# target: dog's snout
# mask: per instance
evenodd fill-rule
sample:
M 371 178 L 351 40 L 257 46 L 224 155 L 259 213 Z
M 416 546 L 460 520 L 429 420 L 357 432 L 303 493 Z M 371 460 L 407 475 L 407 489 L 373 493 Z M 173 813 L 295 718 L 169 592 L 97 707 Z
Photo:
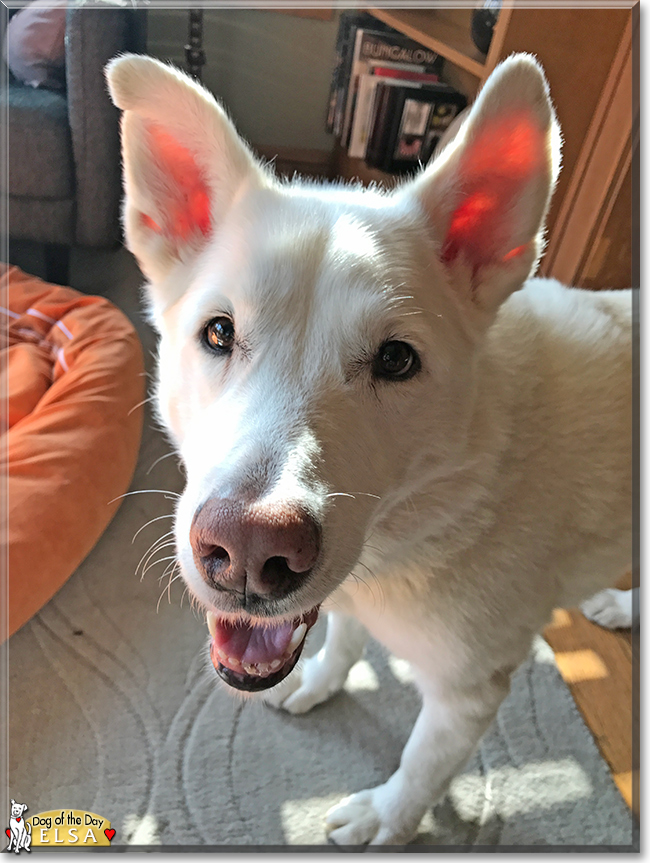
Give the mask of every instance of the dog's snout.
M 303 584 L 317 560 L 320 549 L 320 532 L 318 524 L 309 514 L 295 506 L 284 504 L 244 503 L 232 500 L 209 499 L 195 515 L 190 532 L 190 540 L 196 565 L 204 579 L 214 588 L 248 596 L 255 595 L 267 598 L 281 598 L 291 593 Z

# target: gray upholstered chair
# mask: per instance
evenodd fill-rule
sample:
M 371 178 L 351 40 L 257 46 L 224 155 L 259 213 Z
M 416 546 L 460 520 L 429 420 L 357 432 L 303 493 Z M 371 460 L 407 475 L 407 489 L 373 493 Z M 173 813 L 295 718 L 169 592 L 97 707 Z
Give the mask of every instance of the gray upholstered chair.
M 103 248 L 115 246 L 120 240 L 119 207 L 121 194 L 118 113 L 109 98 L 102 69 L 110 58 L 124 51 L 144 52 L 146 48 L 146 11 L 132 7 L 112 5 L 101 8 L 77 2 L 68 9 L 66 20 L 66 91 L 56 91 L 30 87 L 10 79 L 8 88 L 0 96 L 0 108 L 8 122 L 8 227 L 10 239 L 35 241 L 46 245 L 47 278 L 66 283 L 69 252 L 71 246 Z

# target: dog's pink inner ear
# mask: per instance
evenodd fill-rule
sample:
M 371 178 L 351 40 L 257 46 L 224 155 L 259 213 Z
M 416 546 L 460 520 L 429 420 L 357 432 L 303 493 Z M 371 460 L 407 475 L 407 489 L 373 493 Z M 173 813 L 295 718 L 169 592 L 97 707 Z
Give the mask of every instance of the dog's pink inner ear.
M 168 193 L 165 200 L 159 202 L 164 218 L 164 225 L 160 225 L 148 215 L 142 214 L 141 218 L 143 225 L 155 231 L 166 234 L 176 241 L 185 241 L 193 234 L 199 233 L 206 236 L 211 228 L 210 198 L 208 186 L 190 150 L 182 145 L 171 135 L 159 127 L 152 125 L 148 129 L 149 138 L 152 154 L 165 178 L 165 188 Z
M 499 260 L 509 260 L 524 250 L 525 246 L 510 247 L 509 243 L 517 234 L 518 200 L 545 165 L 545 136 L 530 111 L 518 111 L 507 116 L 486 120 L 462 153 L 457 175 L 462 189 L 462 199 L 452 214 L 442 251 L 442 261 L 451 264 L 461 253 L 476 269 Z

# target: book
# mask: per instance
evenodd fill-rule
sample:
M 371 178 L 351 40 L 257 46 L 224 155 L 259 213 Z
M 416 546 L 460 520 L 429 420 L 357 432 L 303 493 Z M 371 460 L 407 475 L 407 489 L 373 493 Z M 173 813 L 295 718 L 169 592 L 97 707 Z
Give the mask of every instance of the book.
M 422 85 L 418 82 L 392 78 L 376 75 L 373 68 L 370 73 L 362 74 L 359 79 L 348 149 L 348 155 L 353 158 L 365 158 L 367 146 L 372 128 L 375 110 L 375 98 L 378 85 L 382 82 L 392 85 L 403 84 L 407 86 L 418 87 Z
M 446 84 L 423 84 L 419 89 L 402 84 L 393 87 L 387 82 L 382 82 L 376 100 L 376 110 L 365 161 L 368 165 L 390 173 L 402 173 L 413 171 L 417 166 L 428 162 L 442 136 L 458 113 L 466 107 L 467 101 L 463 95 Z
M 335 134 L 340 134 L 341 120 L 341 103 L 344 102 L 345 74 L 346 57 L 348 53 L 350 33 L 363 18 L 363 14 L 355 11 L 343 11 L 340 17 L 335 50 L 335 59 L 331 82 L 326 125 L 326 130 Z
M 426 73 L 423 66 L 404 64 L 388 64 L 384 66 L 373 66 L 369 72 L 360 76 L 348 150 L 348 155 L 353 158 L 365 158 L 374 113 L 375 97 L 377 85 L 382 81 L 409 84 L 417 87 L 423 84 L 438 82 L 439 76 L 434 73 Z
M 344 147 L 349 147 L 352 124 L 357 101 L 360 76 L 369 73 L 373 65 L 386 64 L 407 64 L 423 67 L 426 73 L 439 74 L 442 67 L 442 58 L 436 53 L 398 32 L 382 30 L 373 25 L 373 29 L 357 27 L 354 37 L 354 47 L 349 58 L 350 71 L 347 86 L 347 95 L 341 134 L 341 142 Z
M 373 67 L 372 74 L 382 78 L 392 78 L 404 81 L 412 81 L 420 83 L 435 83 L 439 82 L 439 75 L 436 73 L 428 73 L 423 70 L 427 67 L 415 66 L 405 66 L 399 65 L 394 67 L 386 65 Z
M 337 137 L 341 137 L 345 113 L 356 32 L 359 27 L 371 28 L 377 31 L 392 30 L 389 26 L 377 20 L 369 13 L 352 10 L 348 10 L 341 13 L 337 36 L 335 66 L 333 73 L 330 94 L 330 106 L 333 106 L 332 113 L 332 132 Z
M 386 151 L 388 138 L 391 130 L 391 119 L 395 114 L 395 107 L 399 93 L 396 86 L 391 86 L 388 81 L 381 81 L 376 88 L 374 110 L 365 159 L 366 164 L 370 167 L 380 168 L 384 162 L 384 155 Z
M 344 47 L 346 43 L 347 33 L 345 22 L 346 13 L 343 13 L 339 21 L 335 51 L 335 59 L 332 73 L 328 103 L 328 107 L 326 121 L 326 132 L 333 133 L 334 129 L 339 80 L 344 57 Z

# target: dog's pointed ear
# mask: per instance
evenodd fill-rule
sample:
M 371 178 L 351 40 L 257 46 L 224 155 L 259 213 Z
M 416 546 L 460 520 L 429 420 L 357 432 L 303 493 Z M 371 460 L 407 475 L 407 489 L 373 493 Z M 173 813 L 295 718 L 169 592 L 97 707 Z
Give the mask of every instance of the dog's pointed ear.
M 405 191 L 415 195 L 426 214 L 443 263 L 448 271 L 451 283 L 466 299 L 485 311 L 493 313 L 508 295 L 519 288 L 534 271 L 543 247 L 543 226 L 560 163 L 560 134 L 542 69 L 530 55 L 516 54 L 497 67 L 484 86 L 456 137 L 441 154 Z
M 175 262 L 186 260 L 200 249 L 225 216 L 232 202 L 246 185 L 263 184 L 266 175 L 238 134 L 224 111 L 207 90 L 176 69 L 150 57 L 124 54 L 110 62 L 106 68 L 106 76 L 113 103 L 124 112 L 121 126 L 125 197 L 124 224 L 127 246 L 135 255 L 144 273 L 154 284 L 163 280 Z

